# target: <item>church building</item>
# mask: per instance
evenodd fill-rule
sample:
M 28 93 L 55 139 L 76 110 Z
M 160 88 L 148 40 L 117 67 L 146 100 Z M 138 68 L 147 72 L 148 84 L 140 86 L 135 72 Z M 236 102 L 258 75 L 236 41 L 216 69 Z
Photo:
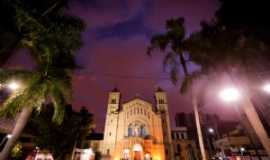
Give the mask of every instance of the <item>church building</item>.
M 155 96 L 155 105 L 138 97 L 136 97 L 124 103 L 121 103 L 121 93 L 116 89 L 109 92 L 106 119 L 105 125 L 104 138 L 101 143 L 100 150 L 102 154 L 112 160 L 173 160 L 173 149 L 169 116 L 168 110 L 167 97 L 165 92 L 159 87 L 154 94 Z

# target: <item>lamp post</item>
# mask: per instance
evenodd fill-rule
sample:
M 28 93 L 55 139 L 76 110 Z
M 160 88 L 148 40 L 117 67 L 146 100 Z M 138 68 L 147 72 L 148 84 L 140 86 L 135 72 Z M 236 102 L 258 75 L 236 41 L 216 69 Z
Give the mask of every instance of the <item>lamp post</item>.
M 193 92 L 192 95 L 192 103 L 195 117 L 195 121 L 197 132 L 199 144 L 200 152 L 201 152 L 202 160 L 207 160 L 206 153 L 204 145 L 203 136 L 201 128 L 199 113 L 198 106 L 197 95 L 196 96 Z
M 208 132 L 211 134 L 215 133 L 214 132 L 214 129 L 212 128 L 208 128 Z
M 1 147 L 6 141 L 6 140 L 11 138 L 13 136 L 11 134 L 7 134 L 2 140 L 0 144 Z
M 16 117 L 16 122 L 14 127 L 12 130 L 12 137 L 10 134 L 7 138 L 7 141 L 4 146 L 0 153 L 0 160 L 6 160 L 12 148 L 15 144 L 23 130 L 26 124 L 28 119 L 30 116 L 32 112 L 32 108 L 30 107 L 24 107 L 17 118 Z M 13 92 L 9 95 L 15 97 L 17 96 L 19 92 L 23 90 L 22 85 L 16 81 L 13 80 L 8 82 L 0 85 L 2 89 L 3 87 L 8 89 Z
M 211 159 L 214 154 L 213 139 L 214 133 L 215 135 L 215 130 L 211 127 L 210 126 L 207 130 L 206 134 L 207 138 L 208 145 L 209 151 L 209 155 Z
M 240 147 L 240 150 L 242 157 L 245 151 L 246 151 L 244 147 Z
M 246 94 L 242 93 L 240 93 L 239 89 L 238 89 L 234 87 L 228 87 L 221 91 L 220 94 L 219 94 L 223 101 L 231 103 L 232 102 L 236 102 L 241 100 L 243 106 L 242 108 L 248 119 L 251 125 L 267 153 L 270 158 L 270 145 L 268 136 L 266 131 L 255 109 L 250 99 Z M 263 90 L 266 91 L 270 90 L 270 84 L 269 86 L 265 86 Z

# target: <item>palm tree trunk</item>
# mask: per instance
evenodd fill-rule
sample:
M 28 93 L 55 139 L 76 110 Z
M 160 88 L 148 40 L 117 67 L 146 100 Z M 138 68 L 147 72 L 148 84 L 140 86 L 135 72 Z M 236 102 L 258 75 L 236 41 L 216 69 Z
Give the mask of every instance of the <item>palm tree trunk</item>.
M 254 107 L 252 103 L 248 97 L 244 97 L 244 106 L 242 108 L 255 132 L 264 148 L 268 156 L 269 158 L 270 156 L 270 140 L 264 127 Z
M 20 113 L 16 121 L 16 122 L 15 126 L 12 131 L 12 135 L 11 138 L 9 138 L 5 146 L 1 152 L 0 155 L 0 160 L 7 160 L 8 157 L 11 150 L 16 143 L 20 136 L 28 121 L 32 113 L 33 109 L 30 107 L 24 107 Z
M 77 140 L 76 138 L 73 148 L 71 158 L 71 160 L 74 160 L 75 159 L 74 155 L 75 157 L 75 153 L 77 144 Z
M 186 62 L 184 57 L 183 54 L 184 53 L 180 54 L 180 62 L 182 66 L 184 73 L 185 76 L 188 76 L 189 75 Z
M 199 144 L 201 154 L 202 158 L 202 160 L 206 160 L 206 153 L 205 151 L 203 138 L 200 122 L 199 114 L 198 109 L 198 104 L 196 95 L 192 92 L 192 103 L 194 111 L 195 120 L 197 132 Z

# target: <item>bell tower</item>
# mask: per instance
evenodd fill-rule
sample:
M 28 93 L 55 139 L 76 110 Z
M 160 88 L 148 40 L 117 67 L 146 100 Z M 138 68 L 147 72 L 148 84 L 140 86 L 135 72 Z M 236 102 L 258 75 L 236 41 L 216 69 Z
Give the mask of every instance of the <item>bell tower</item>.
M 172 140 L 171 133 L 171 129 L 169 115 L 168 108 L 167 97 L 166 92 L 164 92 L 159 86 L 155 93 L 155 97 L 156 103 L 157 111 L 161 118 L 162 122 L 163 137 L 164 141 L 165 149 L 165 154 L 166 160 L 170 160 L 174 159 L 173 153 Z
M 103 145 L 102 150 L 104 151 L 102 151 L 104 155 L 113 155 L 114 153 L 113 154 L 116 145 L 117 139 L 117 134 L 119 122 L 120 101 L 120 93 L 118 89 L 116 88 L 115 88 L 110 92 L 109 93 L 108 100 L 108 104 L 107 109 L 105 126 L 104 137 Z

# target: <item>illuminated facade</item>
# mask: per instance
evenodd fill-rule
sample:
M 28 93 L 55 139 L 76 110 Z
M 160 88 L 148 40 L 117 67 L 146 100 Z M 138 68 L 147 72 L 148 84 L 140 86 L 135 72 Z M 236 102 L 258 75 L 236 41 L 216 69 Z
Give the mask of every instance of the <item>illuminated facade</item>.
M 120 93 L 116 88 L 113 91 L 109 93 L 105 127 L 104 136 L 100 149 L 103 155 L 107 155 L 109 157 L 114 160 L 171 160 L 171 154 L 173 154 L 171 142 L 172 142 L 170 125 L 169 121 L 167 100 L 166 93 L 159 89 L 155 92 L 156 107 L 155 107 L 150 103 L 146 101 L 139 98 L 135 98 L 123 104 L 120 104 Z

